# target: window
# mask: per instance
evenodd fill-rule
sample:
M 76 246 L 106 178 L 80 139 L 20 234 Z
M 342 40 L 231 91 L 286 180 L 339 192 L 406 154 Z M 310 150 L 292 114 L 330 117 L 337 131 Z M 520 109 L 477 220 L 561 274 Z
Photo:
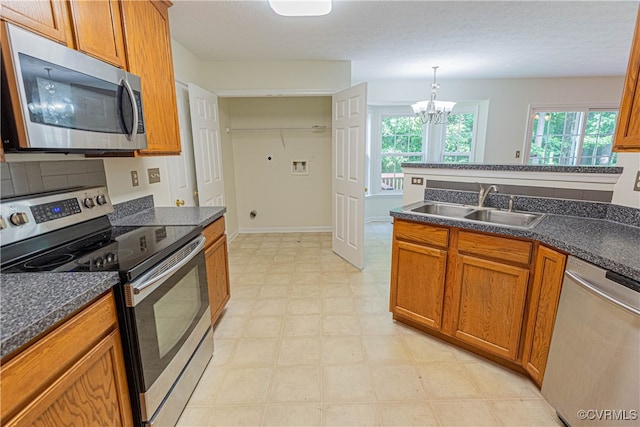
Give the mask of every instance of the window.
M 475 130 L 477 118 L 477 106 L 468 106 L 459 109 L 457 107 L 449 117 L 447 125 L 424 125 L 411 111 L 409 107 L 370 107 L 369 120 L 370 138 L 368 150 L 369 166 L 369 182 L 370 194 L 401 192 L 404 188 L 404 177 L 401 164 L 405 162 L 444 162 L 467 163 L 473 160 L 473 151 L 475 140 Z M 380 181 L 376 183 L 376 176 Z
M 617 158 L 617 153 L 612 153 L 613 138 L 618 111 L 613 109 L 572 108 L 564 110 L 553 108 L 536 107 L 532 109 L 529 121 L 529 151 L 528 163 L 540 165 L 584 165 L 607 166 L 615 165 Z

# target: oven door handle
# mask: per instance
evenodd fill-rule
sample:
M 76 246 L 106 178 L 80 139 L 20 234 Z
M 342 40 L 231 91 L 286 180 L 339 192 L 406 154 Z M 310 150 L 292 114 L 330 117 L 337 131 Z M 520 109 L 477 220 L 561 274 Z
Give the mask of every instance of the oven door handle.
M 165 278 L 181 268 L 195 257 L 201 250 L 204 246 L 206 240 L 204 236 L 201 236 L 191 241 L 198 244 L 191 250 L 189 254 L 183 258 L 178 262 L 160 274 L 156 276 L 158 270 L 152 270 L 144 276 L 148 277 L 151 276 L 151 278 L 138 284 L 132 286 L 134 295 L 138 295 L 148 288 L 161 281 Z

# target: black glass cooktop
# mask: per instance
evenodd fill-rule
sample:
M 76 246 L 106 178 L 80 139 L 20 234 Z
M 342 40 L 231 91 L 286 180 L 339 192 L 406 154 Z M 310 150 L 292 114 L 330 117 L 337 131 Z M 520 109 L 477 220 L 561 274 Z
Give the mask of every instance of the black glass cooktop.
M 57 246 L 53 250 L 41 249 L 47 247 L 46 235 L 38 237 L 14 250 L 19 253 L 32 253 L 27 256 L 18 256 L 13 261 L 5 262 L 4 258 L 1 273 L 48 272 L 79 272 L 118 271 L 123 281 L 134 279 L 145 271 L 200 234 L 202 228 L 195 226 L 143 226 L 139 227 L 110 227 Z

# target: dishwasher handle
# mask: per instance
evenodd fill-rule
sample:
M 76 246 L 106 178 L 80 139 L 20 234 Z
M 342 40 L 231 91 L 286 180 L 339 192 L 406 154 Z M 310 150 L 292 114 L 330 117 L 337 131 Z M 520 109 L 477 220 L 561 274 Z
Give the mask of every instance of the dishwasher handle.
M 625 310 L 628 311 L 637 316 L 640 316 L 640 310 L 624 302 L 617 299 L 607 293 L 603 291 L 593 284 L 589 282 L 574 272 L 567 269 L 564 274 L 570 278 L 579 285 L 594 294 Z

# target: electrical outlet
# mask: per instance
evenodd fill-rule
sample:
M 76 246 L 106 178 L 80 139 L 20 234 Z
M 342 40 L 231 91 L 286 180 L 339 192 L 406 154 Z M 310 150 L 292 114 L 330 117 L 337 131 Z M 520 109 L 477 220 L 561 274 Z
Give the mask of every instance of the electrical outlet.
M 635 191 L 639 191 L 640 193 L 640 170 L 639 170 L 636 175 L 635 182 L 634 181 L 634 186 L 633 190 Z
M 132 170 L 131 172 L 131 176 L 132 186 L 134 187 L 139 186 L 139 182 L 138 173 L 136 170 Z
M 161 182 L 159 168 L 149 168 L 148 171 L 148 178 L 149 184 Z
M 423 177 L 411 177 L 411 184 L 414 185 L 423 185 L 424 179 Z

